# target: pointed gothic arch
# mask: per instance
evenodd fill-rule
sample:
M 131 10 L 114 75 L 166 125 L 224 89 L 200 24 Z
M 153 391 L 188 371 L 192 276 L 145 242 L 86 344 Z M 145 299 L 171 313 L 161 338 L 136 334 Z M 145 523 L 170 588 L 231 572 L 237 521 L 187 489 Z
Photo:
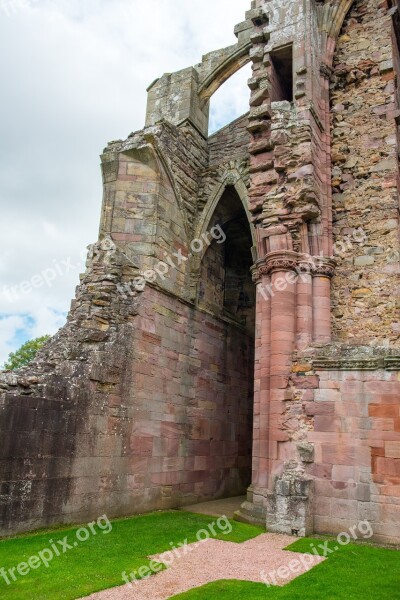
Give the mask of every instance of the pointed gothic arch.
M 256 234 L 255 229 L 251 222 L 251 216 L 248 207 L 248 192 L 247 187 L 241 175 L 237 169 L 233 168 L 232 170 L 226 172 L 221 180 L 216 183 L 210 196 L 209 200 L 204 208 L 197 225 L 195 232 L 195 238 L 201 238 L 208 230 L 211 220 L 227 186 L 233 186 L 242 204 L 245 213 L 247 217 L 254 247 L 256 244 Z

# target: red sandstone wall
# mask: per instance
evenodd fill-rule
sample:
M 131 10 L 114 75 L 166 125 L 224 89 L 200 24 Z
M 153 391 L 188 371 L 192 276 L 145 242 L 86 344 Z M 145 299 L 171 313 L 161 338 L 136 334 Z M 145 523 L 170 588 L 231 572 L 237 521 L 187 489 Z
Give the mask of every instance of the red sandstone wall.
M 371 347 L 349 349 L 353 370 L 346 370 L 346 352 L 333 346 L 323 349 L 324 359 L 338 365 L 322 371 L 318 358 L 314 368 L 304 360 L 294 365 L 292 379 L 302 410 L 303 427 L 289 433 L 290 442 L 281 446 L 282 459 L 296 450 L 297 439 L 305 436 L 315 447 L 315 462 L 306 467 L 307 473 L 315 478 L 314 527 L 317 534 L 346 531 L 360 520 L 370 520 L 376 542 L 397 543 L 400 535 L 400 384 L 397 367 L 388 363 L 383 370 L 383 358 L 378 359 L 371 346 L 381 346 L 381 356 L 390 345 L 393 355 L 399 344 L 399 308 L 398 299 L 399 253 L 398 171 L 395 114 L 395 94 L 391 39 L 391 16 L 380 10 L 382 2 L 375 0 L 357 0 L 349 13 L 338 41 L 332 82 L 333 206 L 334 239 L 339 263 L 332 287 L 333 329 L 336 340 L 357 346 L 364 343 Z
M 50 364 L 57 362 L 56 371 L 45 372 L 37 365 L 6 379 L 8 391 L 0 396 L 0 430 L 2 442 L 0 450 L 0 533 L 5 535 L 59 523 L 82 522 L 105 512 L 113 517 L 172 507 L 205 499 L 242 494 L 250 482 L 252 425 L 253 339 L 241 328 L 214 317 L 147 285 L 139 304 L 135 298 L 124 298 L 111 282 L 100 277 L 99 286 L 107 285 L 108 293 L 116 295 L 112 303 L 121 301 L 132 316 L 114 333 L 103 338 L 105 343 L 93 341 L 102 338 L 101 331 L 81 328 L 72 332 L 67 327 L 41 358 Z M 82 311 L 84 301 L 95 311 L 86 292 L 94 286 L 89 277 L 80 291 L 79 311 L 70 314 L 70 318 L 87 317 Z M 90 342 L 77 345 L 77 338 L 86 334 L 91 336 Z M 92 290 L 93 300 L 105 295 L 98 286 Z M 108 308 L 101 308 L 104 327 Z M 56 355 L 62 346 L 63 361 Z
M 307 438 L 315 447 L 315 462 L 307 467 L 307 472 L 315 478 L 314 527 L 316 533 L 328 533 L 345 531 L 362 520 L 368 520 L 372 525 L 375 540 L 384 543 L 397 543 L 400 536 L 400 385 L 397 372 L 380 369 L 374 371 L 318 370 L 312 371 L 311 365 L 299 364 L 295 368 L 296 388 L 301 394 L 304 419 L 309 429 Z M 291 445 L 295 446 L 296 435 Z
M 136 362 L 132 367 L 134 423 L 128 446 L 124 451 L 135 466 L 135 484 L 132 491 L 138 498 L 138 504 L 147 510 L 152 507 L 159 508 L 202 499 L 243 493 L 250 482 L 252 414 L 253 339 L 238 327 L 218 319 L 149 287 L 145 292 L 135 333 Z
M 65 326 L 42 349 L 33 363 L 17 371 L 1 373 L 0 382 L 0 536 L 62 523 L 81 522 L 105 512 L 111 516 L 127 513 L 130 502 L 129 494 L 124 494 L 130 473 L 122 454 L 123 443 L 132 420 L 132 414 L 123 403 L 123 398 L 129 398 L 129 368 L 133 361 L 132 324 L 136 320 L 138 297 L 124 297 L 118 290 L 117 284 L 123 279 L 122 270 L 127 278 L 133 275 L 133 269 L 128 267 L 123 256 L 102 249 L 99 243 L 91 251 L 87 269 L 79 287 Z

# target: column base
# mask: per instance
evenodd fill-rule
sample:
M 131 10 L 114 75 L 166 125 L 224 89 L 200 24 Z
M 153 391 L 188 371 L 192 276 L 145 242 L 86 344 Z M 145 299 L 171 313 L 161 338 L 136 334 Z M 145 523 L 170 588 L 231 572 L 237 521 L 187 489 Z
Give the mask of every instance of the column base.
M 251 484 L 247 491 L 247 500 L 242 504 L 240 509 L 234 513 L 234 519 L 238 521 L 250 524 L 259 525 L 265 527 L 266 525 L 266 519 L 265 500 L 267 496 L 268 490 L 263 488 L 259 488 Z

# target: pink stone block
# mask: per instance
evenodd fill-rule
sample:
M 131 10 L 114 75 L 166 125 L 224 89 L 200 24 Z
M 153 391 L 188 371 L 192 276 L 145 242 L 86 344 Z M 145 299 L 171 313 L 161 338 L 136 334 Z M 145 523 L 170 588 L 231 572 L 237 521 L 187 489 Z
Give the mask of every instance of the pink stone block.
M 151 476 L 151 483 L 158 485 L 177 485 L 181 482 L 182 472 L 162 472 L 160 473 L 153 473 Z
M 357 481 L 358 477 L 358 468 L 353 466 L 339 465 L 334 465 L 332 472 L 332 479 L 336 481 L 342 481 L 346 482 L 350 480 Z
M 323 479 L 332 480 L 332 464 L 318 464 L 314 463 L 308 467 L 307 472 L 314 477 L 318 479 Z
M 385 443 L 385 456 L 389 458 L 391 458 L 400 459 L 400 441 L 388 441 L 386 442 Z
M 152 456 L 153 450 L 153 438 L 151 437 L 136 436 L 132 436 L 130 441 L 129 448 L 129 454 L 133 455 Z
M 316 415 L 314 422 L 314 430 L 317 432 L 329 432 L 340 431 L 341 427 L 340 420 L 330 415 L 326 416 Z
M 337 402 L 341 400 L 341 394 L 338 390 L 326 389 L 320 389 L 315 391 L 315 401 L 318 402 L 326 401 L 331 402 Z
M 375 404 L 369 404 L 369 416 L 373 417 L 384 418 L 397 418 L 400 414 L 399 410 L 399 406 L 392 404 L 385 404 L 381 405 Z
M 332 514 L 336 518 L 343 519 L 354 520 L 354 523 L 357 523 L 358 515 L 358 502 L 353 500 L 349 500 L 332 498 L 331 503 L 331 508 Z
M 292 376 L 291 378 L 295 386 L 300 389 L 318 389 L 319 385 L 319 378 L 316 376 Z
M 331 402 L 307 402 L 305 405 L 305 411 L 307 415 L 312 416 L 316 415 L 333 416 L 335 412 L 335 403 Z
M 378 474 L 382 474 L 388 476 L 400 477 L 400 459 L 391 458 L 387 458 L 377 457 L 377 470 Z
M 331 498 L 327 498 L 322 496 L 317 496 L 315 499 L 314 508 L 315 506 L 315 514 L 321 516 L 330 517 L 331 515 L 331 502 L 332 502 Z
M 168 438 L 178 438 L 182 436 L 184 432 L 184 427 L 182 424 L 173 422 L 163 421 L 161 424 L 161 436 Z

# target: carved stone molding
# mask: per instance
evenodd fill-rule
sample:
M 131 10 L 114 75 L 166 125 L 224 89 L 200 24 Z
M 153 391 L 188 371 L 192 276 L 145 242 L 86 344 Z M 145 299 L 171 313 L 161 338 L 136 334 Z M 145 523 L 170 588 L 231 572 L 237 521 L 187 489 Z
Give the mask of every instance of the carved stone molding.
M 317 359 L 312 361 L 312 365 L 315 370 L 335 370 L 362 371 L 377 370 L 384 367 L 383 359 L 362 359 L 358 360 L 344 359 L 328 360 L 330 359 Z
M 258 260 L 252 269 L 252 275 L 253 281 L 258 282 L 263 275 L 268 275 L 277 271 L 285 271 L 292 270 L 298 273 L 309 273 L 314 276 L 333 277 L 335 273 L 336 265 L 336 261 L 331 258 L 314 257 L 287 250 L 271 252 L 263 259 Z
M 313 369 L 318 370 L 358 371 L 372 371 L 382 369 L 390 371 L 395 371 L 400 370 L 400 356 L 390 356 L 386 357 L 367 358 L 351 359 L 343 358 L 331 359 L 319 358 L 312 361 Z
M 393 371 L 400 371 L 400 354 L 399 356 L 395 356 L 385 357 L 384 360 L 384 365 L 386 370 Z
M 236 159 L 223 164 L 219 165 L 216 173 L 216 179 L 222 183 L 226 183 L 228 185 L 235 185 L 240 178 L 245 182 L 246 186 L 248 184 L 249 172 L 249 167 L 248 160 Z

